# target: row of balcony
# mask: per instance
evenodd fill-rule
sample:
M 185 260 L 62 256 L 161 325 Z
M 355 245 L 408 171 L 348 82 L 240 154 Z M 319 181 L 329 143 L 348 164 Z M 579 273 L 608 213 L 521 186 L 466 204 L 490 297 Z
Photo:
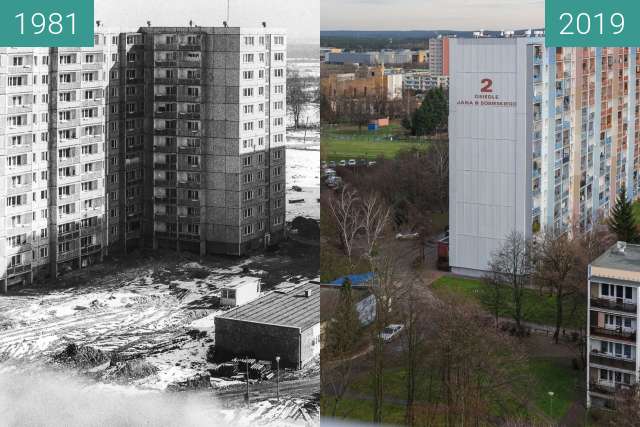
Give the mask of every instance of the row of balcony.
M 637 304 L 629 303 L 625 302 L 621 299 L 617 299 L 597 298 L 592 297 L 590 300 L 591 307 L 601 308 L 606 309 L 615 310 L 623 312 L 633 313 L 637 313 Z
M 590 363 L 628 370 L 635 371 L 635 361 L 633 360 L 615 356 L 610 354 L 604 353 L 593 350 L 590 355 Z

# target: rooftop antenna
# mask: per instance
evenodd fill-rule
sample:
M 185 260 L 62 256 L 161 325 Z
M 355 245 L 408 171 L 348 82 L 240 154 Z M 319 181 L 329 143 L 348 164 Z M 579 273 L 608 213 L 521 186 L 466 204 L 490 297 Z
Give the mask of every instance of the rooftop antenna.
M 193 27 L 193 22 L 191 19 L 189 22 L 189 26 L 192 27 Z
M 223 21 L 223 26 L 226 28 L 228 25 L 227 21 Z
M 263 28 L 266 28 L 267 25 L 265 21 L 263 21 L 262 24 Z
M 150 27 L 151 26 L 151 22 L 149 19 L 147 22 L 147 26 Z
M 100 28 L 101 22 L 100 20 L 96 20 L 96 24 L 98 28 L 99 26 Z

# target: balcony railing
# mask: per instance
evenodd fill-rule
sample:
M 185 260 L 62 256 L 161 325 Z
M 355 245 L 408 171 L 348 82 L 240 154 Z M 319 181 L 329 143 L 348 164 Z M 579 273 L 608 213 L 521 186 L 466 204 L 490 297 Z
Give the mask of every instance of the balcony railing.
M 615 386 L 608 384 L 600 383 L 595 381 L 591 381 L 589 385 L 589 391 L 594 392 L 605 394 L 614 394 L 622 390 L 628 389 L 630 386 L 623 384 L 616 384 Z
M 592 335 L 596 335 L 604 337 L 631 341 L 635 342 L 636 338 L 636 331 L 628 332 L 624 331 L 620 329 L 609 329 L 600 327 L 592 326 L 590 329 Z
M 9 277 L 14 276 L 28 272 L 31 270 L 31 264 L 23 264 L 19 265 L 16 265 L 11 267 L 7 267 L 7 273 L 6 271 L 7 277 Z
M 629 359 L 625 359 L 608 354 L 597 352 L 592 352 L 590 355 L 590 362 L 601 365 L 607 366 L 634 371 L 635 371 L 635 361 Z
M 590 303 L 592 308 L 593 307 L 615 310 L 632 313 L 637 313 L 637 305 L 630 303 L 625 303 L 621 301 L 612 299 L 600 298 L 591 298 Z

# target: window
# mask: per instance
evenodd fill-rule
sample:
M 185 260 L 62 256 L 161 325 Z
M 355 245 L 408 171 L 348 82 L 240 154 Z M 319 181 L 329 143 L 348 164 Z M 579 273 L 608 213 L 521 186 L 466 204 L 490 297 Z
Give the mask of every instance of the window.
M 11 76 L 9 77 L 8 78 L 8 86 L 23 86 L 27 85 L 27 81 L 26 76 Z
M 22 57 L 13 57 L 12 60 L 12 65 L 15 66 L 22 66 L 24 62 L 24 58 Z
M 274 44 L 279 45 L 283 45 L 284 43 L 284 36 L 275 36 L 274 39 Z
M 252 71 L 243 71 L 243 79 L 248 80 L 253 79 L 254 75 L 254 72 Z
M 253 63 L 254 61 L 254 54 L 252 53 L 245 53 L 247 54 L 243 54 L 242 61 L 243 59 L 243 63 Z
M 243 88 L 243 96 L 245 97 L 249 97 L 253 96 L 254 92 L 253 88 Z
M 254 44 L 254 37 L 244 37 L 244 44 L 246 45 L 253 46 Z
M 284 59 L 284 53 L 282 52 L 278 52 L 274 53 L 274 60 L 277 61 L 283 61 Z
M 243 227 L 243 235 L 245 236 L 253 234 L 253 224 L 248 224 Z

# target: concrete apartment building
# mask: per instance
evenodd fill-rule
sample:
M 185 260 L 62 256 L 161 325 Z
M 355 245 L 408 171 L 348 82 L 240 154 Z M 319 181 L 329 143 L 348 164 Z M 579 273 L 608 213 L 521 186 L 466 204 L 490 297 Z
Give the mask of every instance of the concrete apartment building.
M 413 70 L 402 73 L 403 83 L 403 90 L 410 90 L 418 92 L 424 92 L 437 87 L 448 88 L 449 82 L 448 76 L 440 75 L 433 75 L 430 71 L 416 70 Z
M 601 218 L 607 215 L 622 184 L 626 184 L 630 199 L 638 194 L 638 135 L 637 90 L 639 66 L 637 50 L 629 48 L 546 48 L 540 33 L 533 37 L 450 39 L 451 61 L 450 92 L 450 264 L 453 270 L 465 274 L 480 275 L 486 268 L 492 252 L 502 244 L 506 235 L 514 230 L 530 238 L 543 228 L 568 229 L 575 225 L 587 230 Z
M 616 394 L 638 382 L 638 378 L 640 355 L 638 351 L 637 322 L 640 315 L 638 301 L 638 288 L 640 284 L 640 246 L 619 242 L 592 263 L 589 267 L 588 293 L 589 297 L 587 348 L 587 406 L 614 408 Z
M 434 75 L 442 75 L 449 76 L 450 38 L 446 36 L 438 36 L 438 37 L 429 39 L 428 43 L 429 49 L 428 63 L 430 72 Z
M 285 209 L 286 70 L 286 36 L 284 31 L 265 28 L 147 27 L 131 33 L 96 32 L 94 48 L 27 49 L 5 48 L 0 53 L 0 288 L 96 263 L 108 252 L 148 246 L 237 255 L 278 241 L 283 234 Z
M 392 73 L 386 72 L 385 67 L 381 65 L 369 67 L 370 66 L 361 65 L 351 72 L 342 72 L 338 69 L 334 68 L 330 71 L 326 69 L 321 78 L 321 93 L 333 102 L 340 98 L 348 99 L 371 98 L 393 100 L 402 98 L 402 74 Z M 347 65 L 346 67 L 353 68 Z

